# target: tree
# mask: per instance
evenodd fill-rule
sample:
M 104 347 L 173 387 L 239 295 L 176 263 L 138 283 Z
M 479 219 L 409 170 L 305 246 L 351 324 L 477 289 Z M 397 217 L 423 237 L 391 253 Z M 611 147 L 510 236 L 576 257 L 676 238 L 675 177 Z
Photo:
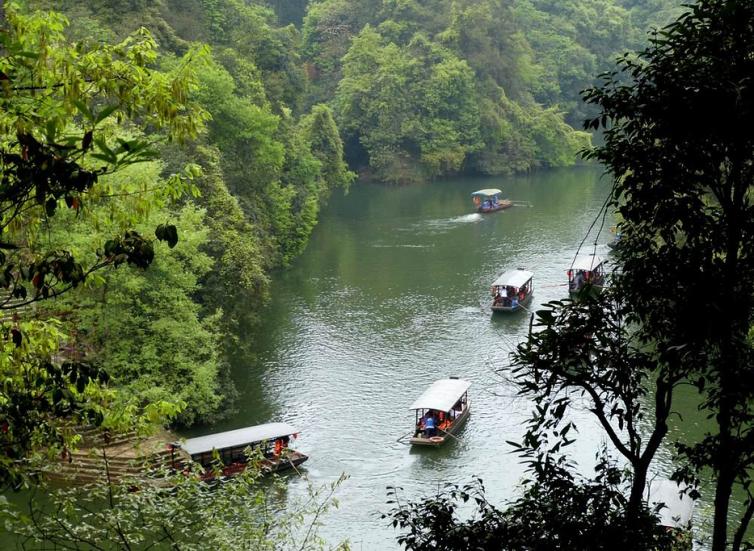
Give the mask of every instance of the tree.
M 337 112 L 344 125 L 346 140 L 357 140 L 368 155 L 368 163 L 381 179 L 394 182 L 415 180 L 423 176 L 436 176 L 459 171 L 467 154 L 479 146 L 479 116 L 475 101 L 475 88 L 472 71 L 466 62 L 459 59 L 450 51 L 417 34 L 405 48 L 384 41 L 380 33 L 367 26 L 354 40 L 344 59 L 344 78 L 340 81 L 336 98 Z
M 327 105 L 320 104 L 314 106 L 309 114 L 302 118 L 300 123 L 304 138 L 308 142 L 313 155 L 321 162 L 321 195 L 326 198 L 332 189 L 339 187 L 347 189 L 355 178 L 355 174 L 349 170 L 343 158 L 343 144 L 331 110 Z
M 631 326 L 632 307 L 608 290 L 597 298 L 585 287 L 579 300 L 548 303 L 546 308 L 537 312 L 537 321 L 526 342 L 519 346 L 515 356 L 513 373 L 520 393 L 533 399 L 535 409 L 523 442 L 517 449 L 527 458 L 556 454 L 574 441 L 567 436 L 574 426 L 565 414 L 572 405 L 586 403 L 589 410 L 597 419 L 614 447 L 630 464 L 632 472 L 630 496 L 626 503 L 626 513 L 629 521 L 641 513 L 650 465 L 668 430 L 667 421 L 671 413 L 673 390 L 683 380 L 675 367 L 678 357 L 672 350 L 654 349 L 645 345 L 650 336 L 645 331 Z M 653 398 L 653 408 L 649 410 L 645 404 L 647 397 Z M 647 430 L 647 418 L 653 414 L 651 429 Z
M 706 467 L 713 469 L 715 484 L 713 550 L 725 550 L 732 523 L 729 506 L 734 483 L 749 488 L 754 457 L 754 381 L 751 376 L 754 352 L 749 334 L 754 318 L 754 256 L 749 245 L 754 237 L 754 204 L 751 197 L 754 184 L 754 85 L 750 79 L 754 69 L 754 5 L 744 0 L 701 0 L 650 42 L 651 46 L 636 59 L 622 58 L 618 70 L 606 75 L 603 85 L 586 93 L 586 100 L 600 108 L 601 115 L 588 123 L 591 128 L 605 127 L 605 143 L 590 156 L 606 164 L 615 179 L 612 201 L 623 220 L 620 262 L 621 273 L 616 286 L 631 309 L 633 318 L 659 353 L 674 356 L 673 367 L 701 392 L 702 406 L 717 423 L 717 433 L 709 433 L 699 442 L 683 443 L 677 448 L 689 467 L 676 476 L 694 479 Z M 739 549 L 754 506 L 750 492 L 745 512 L 738 525 L 732 548 Z M 704 324 L 695 318 L 697 312 L 704 312 Z
M 464 486 L 448 485 L 439 491 L 436 496 L 415 501 L 403 502 L 399 488 L 389 488 L 389 503 L 393 508 L 382 517 L 391 519 L 392 525 L 402 531 L 397 541 L 410 551 L 516 551 L 524 549 L 542 551 L 568 549 L 591 551 L 618 549 L 672 550 L 676 536 L 657 524 L 656 512 L 642 507 L 640 517 L 634 522 L 627 523 L 620 506 L 626 501 L 623 493 L 624 473 L 618 466 L 610 462 L 603 450 L 599 455 L 594 477 L 590 479 L 574 477 L 570 466 L 562 458 L 556 461 L 548 460 L 538 465 L 546 470 L 539 474 L 539 480 L 525 482 L 523 495 L 500 509 L 488 502 L 482 482 L 478 479 Z M 461 509 L 468 501 L 473 508 L 471 514 Z
M 100 178 L 155 157 L 154 144 L 164 138 L 179 140 L 195 135 L 202 127 L 206 114 L 186 98 L 195 81 L 190 59 L 203 54 L 194 50 L 169 74 L 147 68 L 154 62 L 156 45 L 147 32 L 140 32 L 115 45 L 68 43 L 63 34 L 67 19 L 55 13 L 26 15 L 14 4 L 7 5 L 0 40 L 4 54 L 0 59 L 0 130 L 4 137 L 0 149 L 0 285 L 5 291 L 0 308 L 17 310 L 61 294 L 84 283 L 93 272 L 125 264 L 146 269 L 154 259 L 153 241 L 132 230 L 110 237 L 93 260 L 86 265 L 65 246 L 50 248 L 48 242 L 33 237 L 63 207 L 82 213 L 89 197 L 98 195 Z M 27 474 L 34 455 L 55 452 L 57 445 L 69 445 L 76 439 L 68 424 L 81 420 L 101 421 L 108 395 L 101 387 L 107 376 L 82 361 L 61 362 L 53 358 L 53 348 L 64 345 L 64 337 L 47 324 L 22 324 L 7 319 L 2 323 L 4 343 L 17 349 L 1 364 L 0 415 L 4 422 L 0 431 L 0 483 L 17 483 Z M 177 175 L 161 184 L 164 194 L 177 195 L 190 188 L 190 180 Z M 155 130 L 148 138 L 132 138 L 112 130 L 120 125 Z M 176 227 L 169 224 L 156 227 L 156 237 L 174 246 L 177 241 Z

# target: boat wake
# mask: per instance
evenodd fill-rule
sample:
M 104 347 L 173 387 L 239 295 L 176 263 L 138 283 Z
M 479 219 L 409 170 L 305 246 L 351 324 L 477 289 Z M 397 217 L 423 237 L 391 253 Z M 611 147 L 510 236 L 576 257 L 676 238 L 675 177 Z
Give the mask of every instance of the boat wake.
M 436 245 L 432 244 L 408 244 L 404 243 L 396 244 L 392 244 L 376 243 L 371 245 L 374 248 L 432 248 Z
M 413 232 L 417 229 L 422 230 L 426 230 L 434 232 L 441 231 L 446 231 L 458 226 L 465 224 L 480 222 L 483 218 L 480 213 L 471 213 L 451 218 L 430 220 L 423 221 L 414 225 L 411 229 Z
M 459 223 L 468 223 L 481 221 L 484 217 L 479 213 L 472 213 L 449 219 L 451 221 Z

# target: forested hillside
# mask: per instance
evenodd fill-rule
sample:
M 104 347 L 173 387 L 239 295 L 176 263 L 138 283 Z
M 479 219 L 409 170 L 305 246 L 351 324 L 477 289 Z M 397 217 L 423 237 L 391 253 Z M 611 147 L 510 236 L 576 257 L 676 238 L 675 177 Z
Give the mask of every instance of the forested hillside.
M 158 53 L 151 66 L 170 75 L 189 66 L 193 76 L 190 98 L 207 116 L 204 132 L 190 142 L 161 144 L 158 161 L 131 166 L 127 171 L 101 179 L 105 191 L 88 199 L 85 217 L 66 211 L 44 228 L 44 239 L 74 242 L 80 254 L 94 257 L 114 230 L 154 225 L 155 221 L 175 224 L 180 241 L 174 249 L 161 248 L 148 272 L 130 267 L 94 278 L 88 287 L 66 297 L 60 311 L 77 342 L 74 346 L 107 370 L 118 387 L 126 389 L 122 398 L 142 404 L 168 400 L 185 403 L 179 423 L 207 422 L 222 414 L 233 394 L 225 359 L 234 348 L 255 345 L 237 337 L 240 327 L 250 327 L 267 297 L 269 272 L 286 265 L 303 250 L 317 221 L 319 210 L 334 187 L 347 187 L 354 177 L 343 161 L 342 142 L 328 105 L 304 105 L 305 74 L 297 52 L 297 33 L 293 27 L 279 27 L 270 8 L 246 4 L 241 0 L 217 2 L 30 2 L 28 7 L 61 10 L 71 22 L 65 31 L 70 40 L 86 44 L 132 42 L 143 25 L 156 42 Z M 165 196 L 159 191 L 171 174 L 183 174 L 191 183 L 183 192 Z M 115 134 L 134 130 L 113 128 Z M 90 225 L 96 219 L 94 236 Z
M 303 55 L 311 81 L 308 102 L 332 100 L 346 144 L 350 162 L 384 181 L 409 181 L 460 171 L 496 174 L 574 163 L 577 151 L 588 143 L 588 136 L 577 131 L 586 115 L 578 94 L 623 51 L 641 46 L 651 25 L 664 24 L 680 12 L 677 1 L 638 2 L 607 0 L 416 0 L 412 1 L 324 0 L 312 3 L 303 23 Z
M 161 145 L 159 161 L 132 166 L 124 173 L 103 179 L 107 191 L 88 205 L 88 214 L 98 221 L 96 236 L 81 218 L 67 213 L 44 230 L 48 239 L 67 239 L 80 244 L 82 254 L 94 255 L 112 230 L 161 222 L 176 224 L 180 240 L 174 250 L 165 247 L 146 276 L 133 269 L 107 274 L 60 306 L 81 350 L 109 371 L 114 380 L 147 403 L 169 397 L 187 403 L 179 420 L 185 425 L 219 416 L 233 393 L 227 374 L 227 354 L 237 346 L 255 346 L 237 338 L 239 327 L 251 324 L 267 297 L 269 272 L 287 265 L 303 250 L 332 189 L 350 186 L 356 172 L 382 182 L 407 183 L 459 172 L 497 174 L 575 163 L 578 150 L 589 144 L 589 135 L 578 128 L 586 114 L 578 95 L 621 52 L 641 45 L 650 26 L 664 23 L 679 12 L 676 0 L 321 0 L 317 1 L 179 0 L 91 0 L 27 0 L 26 9 L 53 9 L 68 16 L 67 38 L 85 43 L 118 43 L 144 27 L 154 39 L 158 55 L 149 63 L 169 75 L 189 64 L 195 76 L 189 97 L 207 114 L 206 129 L 189 143 Z M 149 191 L 175 173 L 192 182 L 183 192 L 167 196 Z M 114 127 L 114 135 L 135 132 Z

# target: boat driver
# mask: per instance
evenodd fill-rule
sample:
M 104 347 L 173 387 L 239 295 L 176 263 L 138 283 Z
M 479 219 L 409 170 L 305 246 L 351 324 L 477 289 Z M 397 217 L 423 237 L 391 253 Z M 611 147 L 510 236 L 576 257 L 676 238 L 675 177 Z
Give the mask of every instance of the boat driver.
M 436 430 L 436 421 L 433 413 L 428 411 L 424 424 L 425 432 L 425 436 L 429 438 L 435 436 Z

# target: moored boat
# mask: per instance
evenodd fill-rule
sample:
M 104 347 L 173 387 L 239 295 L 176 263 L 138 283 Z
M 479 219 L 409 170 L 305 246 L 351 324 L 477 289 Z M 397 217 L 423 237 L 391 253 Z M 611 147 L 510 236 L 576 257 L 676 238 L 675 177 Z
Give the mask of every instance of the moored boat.
M 438 446 L 444 443 L 448 438 L 453 439 L 455 434 L 466 421 L 470 414 L 470 404 L 467 391 L 472 383 L 456 378 L 449 378 L 436 381 L 412 404 L 411 409 L 416 411 L 416 421 L 414 435 L 409 441 L 412 445 Z
M 491 307 L 493 311 L 513 312 L 520 309 L 531 301 L 533 290 L 533 272 L 521 269 L 506 271 L 492 283 L 491 289 L 491 293 L 493 300 Z
M 621 244 L 621 236 L 622 236 L 621 232 L 617 226 L 614 226 L 610 228 L 611 233 L 613 233 L 613 239 L 606 244 L 612 250 L 616 250 L 620 248 Z
M 605 285 L 605 263 L 603 258 L 597 255 L 580 255 L 575 258 L 571 267 L 567 273 L 568 279 L 569 293 L 573 295 L 577 294 L 587 285 L 591 285 L 594 289 L 599 290 Z
M 261 455 L 261 470 L 268 473 L 298 466 L 307 460 L 308 456 L 296 450 L 289 448 L 290 441 L 298 436 L 298 430 L 287 423 L 269 423 L 187 439 L 179 446 L 190 455 L 193 461 L 201 465 L 205 470 L 205 478 L 213 478 L 215 474 L 215 455 L 219 458 L 222 465 L 219 475 L 224 476 L 231 476 L 244 470 L 248 462 L 248 449 Z
M 501 199 L 500 196 L 503 191 L 493 188 L 476 191 L 472 193 L 473 202 L 478 212 L 483 213 L 493 212 L 513 206 L 513 202 L 508 199 Z

